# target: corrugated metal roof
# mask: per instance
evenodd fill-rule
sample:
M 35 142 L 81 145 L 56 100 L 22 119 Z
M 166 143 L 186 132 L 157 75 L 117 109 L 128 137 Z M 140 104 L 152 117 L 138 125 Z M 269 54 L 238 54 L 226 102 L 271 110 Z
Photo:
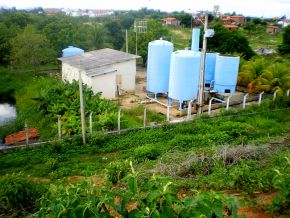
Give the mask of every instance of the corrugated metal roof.
M 86 75 L 90 77 L 93 77 L 109 73 L 114 72 L 118 71 L 117 70 L 113 68 L 107 67 L 98 67 L 100 68 L 91 69 L 93 70 L 86 71 Z
M 57 59 L 72 66 L 85 70 L 90 70 L 108 65 L 116 63 L 124 62 L 126 61 L 135 59 L 141 57 L 139 56 L 138 56 L 123 52 L 108 48 L 104 48 L 106 49 L 102 49 L 89 52 L 85 52 L 84 54 L 68 57 L 59 58 Z

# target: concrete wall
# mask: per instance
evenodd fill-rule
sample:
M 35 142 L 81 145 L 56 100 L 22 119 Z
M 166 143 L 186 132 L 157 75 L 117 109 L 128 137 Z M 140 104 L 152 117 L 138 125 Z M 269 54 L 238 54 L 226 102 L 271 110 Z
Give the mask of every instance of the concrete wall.
M 134 91 L 135 89 L 136 68 L 136 60 L 134 59 L 135 60 L 125 61 L 127 62 L 118 63 L 111 65 L 111 67 L 117 70 L 117 75 L 121 75 L 122 79 L 122 83 L 121 88 L 122 89 L 126 91 Z
M 91 79 L 91 86 L 94 93 L 102 92 L 101 93 L 103 94 L 101 96 L 104 98 L 108 99 L 112 99 L 116 97 L 116 87 L 117 89 L 116 82 L 116 73 L 115 72 L 111 73 L 110 73 L 89 78 Z

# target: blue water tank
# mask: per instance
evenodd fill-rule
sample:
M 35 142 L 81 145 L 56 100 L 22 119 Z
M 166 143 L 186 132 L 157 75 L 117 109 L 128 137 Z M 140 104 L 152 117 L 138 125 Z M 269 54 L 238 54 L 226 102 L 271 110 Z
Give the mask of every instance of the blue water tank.
M 214 79 L 215 72 L 216 58 L 218 55 L 218 53 L 206 53 L 205 68 L 205 84 L 210 84 Z
M 199 51 L 199 47 L 200 35 L 200 29 L 196 28 L 195 27 L 192 31 L 192 37 L 191 50 L 193 51 L 197 51 L 195 52 Z
M 83 54 L 84 52 L 84 50 L 76 47 L 71 46 L 67 46 L 69 47 L 62 50 L 62 57 L 67 57 Z
M 219 93 L 234 93 L 236 88 L 237 81 L 239 68 L 240 57 L 224 56 L 217 55 L 216 60 L 215 73 L 215 77 L 214 90 L 215 90 Z
M 189 50 L 180 50 L 172 53 L 171 58 L 170 70 L 169 89 L 168 97 L 172 99 L 178 100 L 181 105 L 183 101 L 194 100 L 196 99 L 198 94 L 199 80 L 201 60 L 201 56 L 200 52 L 196 52 Z
M 171 54 L 173 51 L 173 44 L 170 42 L 163 40 L 156 40 L 149 43 L 148 46 L 147 72 L 147 91 L 155 93 L 155 94 L 160 93 L 167 93 L 168 91 L 169 76 L 170 68 L 170 60 Z

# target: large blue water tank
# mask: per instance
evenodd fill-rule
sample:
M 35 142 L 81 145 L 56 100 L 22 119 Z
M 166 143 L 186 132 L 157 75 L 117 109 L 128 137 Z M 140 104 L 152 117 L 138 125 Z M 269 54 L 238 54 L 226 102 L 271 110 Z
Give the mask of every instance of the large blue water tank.
M 148 45 L 148 49 L 147 72 L 147 91 L 155 93 L 155 94 L 160 93 L 167 93 L 168 91 L 169 76 L 170 68 L 170 60 L 171 54 L 173 51 L 173 44 L 170 42 L 163 40 L 157 40 L 150 42 Z
M 215 72 L 216 58 L 218 55 L 218 53 L 206 53 L 205 68 L 205 84 L 210 84 L 214 79 Z
M 215 77 L 214 90 L 215 90 L 219 93 L 234 93 L 236 88 L 239 67 L 240 57 L 224 56 L 220 56 L 218 55 L 216 59 L 215 73 Z
M 199 80 L 201 60 L 201 56 L 200 52 L 196 52 L 189 50 L 180 50 L 172 53 L 171 58 L 170 73 L 169 86 L 169 92 L 168 94 L 169 98 L 178 100 L 180 104 L 184 101 L 193 100 L 197 98 L 199 84 Z
M 67 57 L 83 54 L 84 52 L 84 50 L 76 47 L 70 46 L 69 47 L 62 50 L 62 57 Z

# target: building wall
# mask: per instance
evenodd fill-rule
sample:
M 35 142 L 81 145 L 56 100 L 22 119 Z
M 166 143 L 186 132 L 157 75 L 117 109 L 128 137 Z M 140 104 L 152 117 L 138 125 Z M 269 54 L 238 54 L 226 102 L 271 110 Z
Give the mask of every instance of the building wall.
M 79 76 L 79 72 L 78 68 L 76 68 L 68 64 L 64 63 L 62 63 L 62 79 L 63 81 L 67 81 L 71 83 L 74 79 L 77 80 L 78 80 Z
M 116 97 L 116 73 L 114 72 L 112 73 L 110 73 L 90 78 L 91 80 L 91 86 L 94 93 L 102 92 L 101 93 L 103 94 L 101 96 L 104 98 L 108 99 L 112 99 Z
M 121 75 L 121 85 L 121 89 L 131 92 L 135 90 L 136 65 L 136 59 L 128 61 L 114 64 L 107 66 L 117 70 L 118 71 L 94 77 L 90 77 L 86 76 L 85 71 L 81 71 L 83 83 L 91 87 L 94 93 L 102 92 L 102 97 L 109 99 L 115 98 L 116 96 L 117 85 L 116 81 L 117 79 L 117 75 Z M 74 79 L 78 81 L 79 75 L 79 69 L 63 62 L 62 67 L 62 80 L 67 81 L 71 83 Z
M 127 62 L 118 63 L 111 65 L 111 67 L 117 70 L 117 75 L 121 75 L 122 80 L 121 78 L 122 83 L 121 88 L 122 89 L 126 91 L 134 91 L 135 89 L 136 68 L 136 60 L 134 59 L 135 60 L 125 61 Z

